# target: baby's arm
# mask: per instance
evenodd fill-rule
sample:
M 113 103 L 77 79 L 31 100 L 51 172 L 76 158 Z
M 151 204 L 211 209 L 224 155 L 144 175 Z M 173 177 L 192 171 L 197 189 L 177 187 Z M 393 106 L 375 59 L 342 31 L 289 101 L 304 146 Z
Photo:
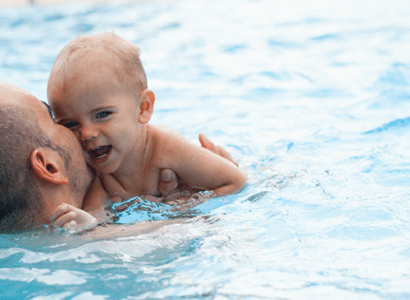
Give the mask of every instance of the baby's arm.
M 50 218 L 51 223 L 58 227 L 76 229 L 87 229 L 92 227 L 98 223 L 96 218 L 95 218 L 90 214 L 81 209 L 75 208 L 74 206 L 67 204 L 63 204 L 58 206 L 56 210 Z
M 171 129 L 163 127 L 156 127 L 159 140 L 160 138 L 159 147 L 161 147 L 160 154 L 164 159 L 161 161 L 161 165 L 174 171 L 183 182 L 192 187 L 204 190 L 212 190 L 219 196 L 231 194 L 240 190 L 244 185 L 246 181 L 246 177 L 235 164 L 220 156 L 210 151 L 192 143 L 180 134 Z M 202 143 L 207 141 L 202 138 Z
M 226 149 L 225 149 L 221 146 L 215 145 L 204 133 L 200 133 L 198 137 L 200 143 L 203 148 L 208 150 L 226 159 L 232 163 L 236 166 L 238 166 L 238 164 L 232 157 Z
M 99 219 L 103 216 L 105 211 L 105 207 L 109 205 L 108 199 L 108 195 L 103 186 L 99 177 L 96 176 L 89 188 L 83 201 L 81 208 Z M 119 202 L 117 201 L 111 201 L 114 202 Z

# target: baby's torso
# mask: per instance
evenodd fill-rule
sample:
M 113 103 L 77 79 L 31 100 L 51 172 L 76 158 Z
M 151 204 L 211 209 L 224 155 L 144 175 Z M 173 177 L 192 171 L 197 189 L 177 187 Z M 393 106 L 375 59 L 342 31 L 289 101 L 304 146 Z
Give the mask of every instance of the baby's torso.
M 133 197 L 147 195 L 160 196 L 158 188 L 159 182 L 160 170 L 168 167 L 166 155 L 163 150 L 163 140 L 161 137 L 164 127 L 154 125 L 150 125 L 149 140 L 141 167 L 137 167 L 131 176 L 118 176 L 118 174 L 99 175 L 103 186 L 106 192 L 111 196 L 119 196 L 123 201 Z
M 147 195 L 159 196 L 158 186 L 159 178 L 159 170 L 152 169 L 150 172 L 145 172 L 138 174 L 133 178 L 125 184 L 122 182 L 120 183 L 112 174 L 100 176 L 101 181 L 105 190 L 109 196 L 119 196 L 122 200 L 126 200 L 133 197 Z

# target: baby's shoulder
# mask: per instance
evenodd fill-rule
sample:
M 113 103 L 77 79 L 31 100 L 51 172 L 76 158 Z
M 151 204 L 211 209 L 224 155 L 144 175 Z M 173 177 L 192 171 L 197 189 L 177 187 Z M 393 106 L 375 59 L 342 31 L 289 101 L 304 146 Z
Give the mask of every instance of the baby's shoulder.
M 156 125 L 150 124 L 150 129 L 151 135 L 154 141 L 161 144 L 165 142 L 166 143 L 174 141 L 177 141 L 185 138 L 180 133 L 168 126 L 164 125 Z
M 151 132 L 156 135 L 166 135 L 174 133 L 178 133 L 177 131 L 170 127 L 166 125 L 150 124 L 148 124 L 148 127 Z
M 153 145 L 156 150 L 162 153 L 171 154 L 175 151 L 179 151 L 180 147 L 189 141 L 181 134 L 168 126 L 162 125 L 152 125 L 151 123 L 150 129 Z

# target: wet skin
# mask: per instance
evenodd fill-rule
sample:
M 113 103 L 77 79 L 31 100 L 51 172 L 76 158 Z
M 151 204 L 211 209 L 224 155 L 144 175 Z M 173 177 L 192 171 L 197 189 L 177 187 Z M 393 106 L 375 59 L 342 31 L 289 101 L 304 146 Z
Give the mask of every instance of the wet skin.
M 63 175 L 72 180 L 71 185 L 77 187 L 75 192 L 78 197 L 67 197 L 63 199 L 58 197 L 52 201 L 44 201 L 42 213 L 38 218 L 41 223 L 49 223 L 49 217 L 59 205 L 65 202 L 76 207 L 81 207 L 83 199 L 92 181 L 94 176 L 86 164 L 83 157 L 81 148 L 76 138 L 70 130 L 61 125 L 55 123 L 50 112 L 49 108 L 35 97 L 20 87 L 2 82 L 0 92 L 0 105 L 13 105 L 22 107 L 22 109 L 33 113 L 37 120 L 39 126 L 50 140 L 56 145 L 62 148 L 67 152 L 70 153 L 71 159 L 69 168 L 62 170 L 65 173 Z M 59 158 L 63 166 L 62 157 Z

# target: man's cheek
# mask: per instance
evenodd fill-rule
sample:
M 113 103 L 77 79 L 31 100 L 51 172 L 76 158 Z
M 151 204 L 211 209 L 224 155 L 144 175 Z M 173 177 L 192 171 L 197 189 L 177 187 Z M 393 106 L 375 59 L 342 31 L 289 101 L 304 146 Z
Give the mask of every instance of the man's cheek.
M 85 151 L 83 151 L 83 155 L 85 160 L 88 165 L 90 165 L 90 155 Z

